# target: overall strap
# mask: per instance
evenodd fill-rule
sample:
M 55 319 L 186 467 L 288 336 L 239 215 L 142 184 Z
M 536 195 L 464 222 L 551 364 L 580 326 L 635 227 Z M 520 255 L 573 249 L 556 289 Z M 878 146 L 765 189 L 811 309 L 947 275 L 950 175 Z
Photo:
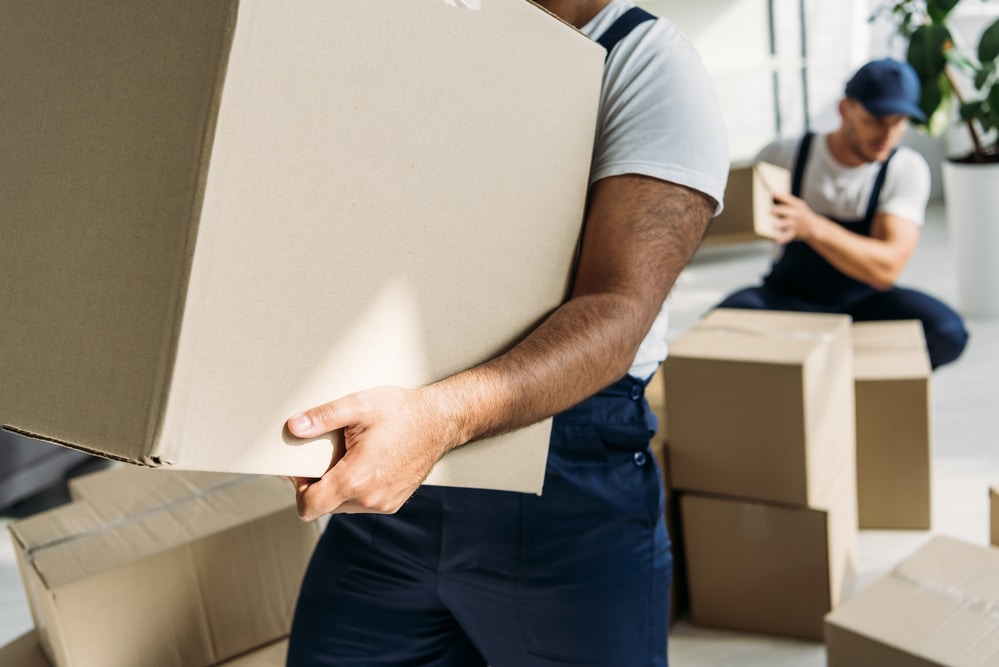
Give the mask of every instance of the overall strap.
M 876 177 L 868 203 L 868 206 L 865 215 L 865 219 L 868 223 L 872 222 L 886 177 L 888 165 L 890 161 L 897 151 L 895 148 L 882 164 L 880 169 Z
M 793 172 L 792 183 L 792 194 L 797 197 L 801 197 L 803 177 L 811 144 L 814 136 L 813 132 L 807 132 L 803 137 L 800 144 Z
M 607 54 L 604 61 L 609 57 L 611 51 L 618 42 L 630 33 L 632 29 L 645 22 L 651 20 L 655 20 L 656 17 L 643 9 L 636 6 L 628 10 L 617 19 L 596 41 L 607 50 Z

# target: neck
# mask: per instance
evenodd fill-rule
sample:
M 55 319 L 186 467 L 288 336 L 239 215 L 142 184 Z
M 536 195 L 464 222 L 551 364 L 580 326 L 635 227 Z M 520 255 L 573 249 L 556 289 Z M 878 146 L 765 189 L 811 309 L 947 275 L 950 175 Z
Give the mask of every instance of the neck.
M 536 3 L 570 24 L 580 29 L 601 11 L 611 0 L 535 0 Z
M 862 165 L 868 162 L 865 158 L 854 150 L 846 139 L 843 128 L 841 127 L 828 135 L 827 141 L 827 145 L 832 156 L 836 161 L 845 166 L 854 167 Z

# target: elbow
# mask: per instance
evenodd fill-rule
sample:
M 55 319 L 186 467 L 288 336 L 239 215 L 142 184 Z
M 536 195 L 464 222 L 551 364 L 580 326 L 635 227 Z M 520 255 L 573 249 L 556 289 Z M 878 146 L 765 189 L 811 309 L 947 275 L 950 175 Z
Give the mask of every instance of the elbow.
M 870 285 L 879 291 L 887 291 L 894 287 L 898 279 L 901 272 L 901 267 L 883 267 L 872 273 L 867 281 Z

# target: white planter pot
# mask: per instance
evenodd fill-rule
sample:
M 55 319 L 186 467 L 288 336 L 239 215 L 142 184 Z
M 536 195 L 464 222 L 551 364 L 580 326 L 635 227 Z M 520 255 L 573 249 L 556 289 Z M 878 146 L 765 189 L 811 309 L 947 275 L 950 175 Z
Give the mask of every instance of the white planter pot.
M 959 309 L 965 316 L 990 318 L 999 317 L 999 163 L 980 165 L 954 163 L 944 159 L 943 168 L 945 207 L 949 239 L 957 272 Z

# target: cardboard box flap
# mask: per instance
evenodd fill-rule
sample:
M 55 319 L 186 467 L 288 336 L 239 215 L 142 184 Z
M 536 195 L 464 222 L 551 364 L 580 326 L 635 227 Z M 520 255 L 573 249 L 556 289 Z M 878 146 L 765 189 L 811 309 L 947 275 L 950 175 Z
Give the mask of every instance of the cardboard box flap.
M 671 356 L 707 359 L 718 358 L 735 361 L 760 362 L 774 364 L 800 364 L 817 349 L 835 337 L 838 329 L 849 325 L 849 317 L 840 315 L 792 313 L 781 313 L 773 311 L 753 311 L 729 309 L 715 309 L 708 314 L 689 332 L 671 345 Z
M 188 544 L 210 534 L 221 532 L 248 521 L 282 511 L 294 512 L 294 498 L 287 481 L 266 477 L 234 477 L 192 494 L 130 514 L 123 514 L 114 505 L 80 501 L 30 517 L 9 526 L 12 535 L 49 590 L 110 570 L 178 545 Z
M 874 322 L 858 322 L 853 325 L 853 334 L 855 375 L 858 380 L 865 380 L 887 378 L 894 379 L 925 378 L 930 375 L 931 369 L 922 326 L 918 319 L 904 321 Z
M 140 6 L 124 1 L 68 3 L 60 0 L 41 0 L 29 3 L 5 3 L 0 24 L 0 116 L 3 120 L 4 158 L 0 163 L 4 196 L 0 198 L 0 246 L 0 300 L 5 309 L 0 322 L 0 366 L 12 381 L 0 384 L 4 425 L 34 436 L 99 452 L 107 442 L 121 443 L 115 457 L 141 463 L 148 453 L 169 368 L 200 201 L 200 165 L 212 122 L 212 109 L 230 33 L 235 3 L 191 0 Z M 59 406 L 36 416 L 36 405 Z M 58 304 L 59 326 L 53 326 L 53 304 Z M 116 406 L 111 419 L 105 406 Z
M 832 612 L 826 620 L 831 625 L 937 664 L 953 667 L 982 667 L 995 664 L 999 658 L 999 551 L 980 547 L 948 537 L 936 536 L 926 545 L 844 605 Z M 843 634 L 838 632 L 836 641 L 843 641 Z

